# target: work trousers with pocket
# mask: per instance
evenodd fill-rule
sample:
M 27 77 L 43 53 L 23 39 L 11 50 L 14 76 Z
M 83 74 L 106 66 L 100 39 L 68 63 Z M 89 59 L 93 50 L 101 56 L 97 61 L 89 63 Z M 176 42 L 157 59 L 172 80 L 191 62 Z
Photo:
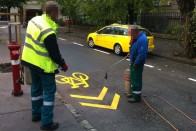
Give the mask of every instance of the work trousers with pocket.
M 42 126 L 46 126 L 52 124 L 53 122 L 53 113 L 55 97 L 56 88 L 55 75 L 56 74 L 51 74 L 36 72 L 35 70 L 31 70 L 32 83 L 31 87 L 31 91 L 32 109 L 32 117 L 35 118 L 40 118 L 41 116 L 41 122 Z
M 134 65 L 132 63 L 130 66 L 130 75 L 131 83 L 130 87 L 132 90 L 132 95 L 135 100 L 139 100 L 141 99 L 142 83 L 142 76 L 144 65 L 140 65 L 136 67 L 132 66 Z

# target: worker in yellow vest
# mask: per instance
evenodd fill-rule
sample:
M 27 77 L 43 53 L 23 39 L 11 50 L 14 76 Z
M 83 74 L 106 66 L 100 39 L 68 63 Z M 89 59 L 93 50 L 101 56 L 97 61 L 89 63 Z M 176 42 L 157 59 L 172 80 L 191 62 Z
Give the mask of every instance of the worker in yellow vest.
M 61 56 L 57 42 L 57 38 L 56 33 L 57 25 L 55 22 L 58 17 L 58 3 L 51 1 L 47 1 L 44 7 L 44 14 L 41 16 L 37 16 L 33 18 L 29 21 L 26 33 L 25 43 L 24 45 L 22 57 L 22 64 L 27 67 L 31 70 L 32 83 L 31 88 L 32 112 L 32 122 L 36 122 L 41 120 L 41 130 L 56 130 L 59 126 L 58 122 L 53 122 L 53 112 L 55 96 L 56 88 L 55 75 L 58 71 L 57 65 L 59 65 L 63 71 L 67 71 L 68 67 L 64 60 Z

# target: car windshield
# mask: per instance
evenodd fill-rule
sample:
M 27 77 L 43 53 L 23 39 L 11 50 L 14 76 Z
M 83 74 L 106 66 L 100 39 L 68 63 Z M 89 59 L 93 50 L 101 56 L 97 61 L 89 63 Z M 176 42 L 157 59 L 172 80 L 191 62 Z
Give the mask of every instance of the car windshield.
M 128 34 L 128 29 L 124 28 L 116 27 L 106 27 L 102 29 L 97 32 L 99 34 L 107 34 L 120 35 L 127 36 Z
M 152 36 L 152 34 L 146 29 L 139 29 L 139 30 L 144 32 L 146 35 L 147 36 Z
M 99 34 L 113 34 L 113 28 L 111 27 L 106 27 L 98 31 Z

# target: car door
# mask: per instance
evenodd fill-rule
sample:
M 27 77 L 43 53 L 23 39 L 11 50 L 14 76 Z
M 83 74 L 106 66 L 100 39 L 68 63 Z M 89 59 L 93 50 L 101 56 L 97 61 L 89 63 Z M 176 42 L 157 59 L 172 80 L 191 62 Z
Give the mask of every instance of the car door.
M 112 27 L 112 28 L 109 33 L 111 34 L 108 34 L 107 38 L 106 36 L 107 41 L 105 47 L 109 49 L 113 49 L 114 48 L 114 44 L 117 42 L 117 38 L 119 34 L 119 28 L 117 27 Z
M 102 29 L 97 32 L 96 41 L 95 41 L 97 45 L 103 47 L 108 48 L 109 42 L 110 37 L 113 31 L 113 28 L 109 26 L 106 27 Z
M 129 52 L 130 40 L 130 38 L 132 37 L 128 36 L 128 29 L 126 28 L 119 28 L 118 31 L 119 29 L 119 33 L 117 37 L 116 38 L 116 42 L 119 43 L 122 48 L 123 52 Z

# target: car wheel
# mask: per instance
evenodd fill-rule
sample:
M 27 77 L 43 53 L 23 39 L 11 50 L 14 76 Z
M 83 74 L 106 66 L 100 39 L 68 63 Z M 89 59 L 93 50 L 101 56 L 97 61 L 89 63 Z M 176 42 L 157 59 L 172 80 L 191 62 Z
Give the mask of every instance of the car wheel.
M 88 46 L 92 48 L 95 46 L 94 42 L 92 38 L 90 38 L 88 42 Z
M 115 44 L 114 49 L 115 54 L 120 55 L 122 54 L 122 48 L 119 44 Z

